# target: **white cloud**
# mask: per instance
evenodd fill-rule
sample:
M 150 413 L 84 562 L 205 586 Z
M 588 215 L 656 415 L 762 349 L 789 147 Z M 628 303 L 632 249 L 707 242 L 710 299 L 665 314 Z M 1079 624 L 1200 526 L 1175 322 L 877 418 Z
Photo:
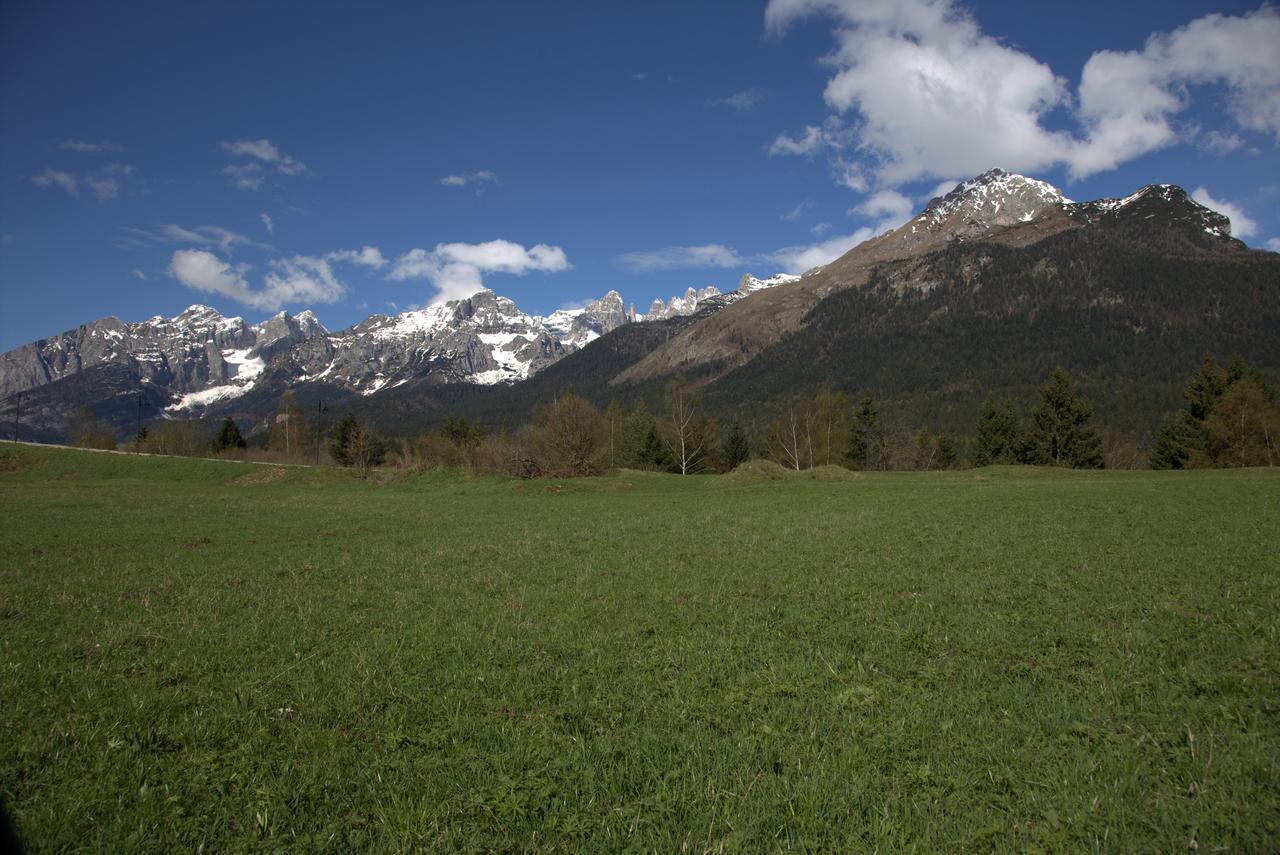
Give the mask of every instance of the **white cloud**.
M 119 152 L 124 150 L 124 146 L 104 140 L 96 143 L 84 141 L 68 139 L 57 146 L 61 150 L 66 150 L 89 154 L 94 154 L 108 152 Z
M 711 103 L 727 106 L 739 112 L 748 112 L 754 110 L 768 96 L 768 90 L 762 88 L 754 87 L 737 92 L 725 97 L 717 99 Z
M 797 221 L 808 209 L 812 207 L 812 201 L 806 200 L 799 203 L 793 208 L 779 216 L 782 221 Z
M 778 135 L 766 150 L 770 156 L 801 156 L 812 157 L 821 154 L 826 156 L 830 163 L 833 174 L 838 184 L 860 192 L 867 189 L 865 170 L 850 156 L 856 145 L 855 132 L 836 116 L 826 118 L 822 126 L 806 126 L 799 136 Z
M 873 173 L 881 185 L 890 186 L 921 178 L 976 174 L 995 164 L 1027 172 L 1063 163 L 1078 179 L 1180 141 L 1171 120 L 1190 105 L 1189 87 L 1212 83 L 1226 86 L 1226 112 L 1241 129 L 1280 136 L 1280 12 L 1269 6 L 1239 17 L 1210 14 L 1170 33 L 1154 33 L 1141 51 L 1097 51 L 1084 66 L 1074 98 L 1067 83 L 1042 62 L 983 33 L 971 15 L 952 0 L 770 0 L 765 23 L 775 35 L 800 18 L 820 13 L 837 19 L 837 49 L 825 60 L 834 70 L 823 95 L 835 116 L 850 116 L 856 137 L 833 140 L 824 127 L 808 126 L 799 137 L 780 135 L 769 150 L 773 154 L 814 154 L 830 148 L 843 158 L 838 171 L 847 174 L 850 161 L 860 167 L 854 177 Z M 1047 129 L 1043 120 L 1058 108 L 1072 112 L 1080 133 Z
M 255 191 L 260 189 L 265 178 L 262 167 L 256 163 L 229 165 L 222 170 L 222 174 L 227 175 L 236 189 L 249 190 Z
M 485 184 L 498 184 L 498 176 L 490 170 L 481 170 L 476 172 L 465 174 L 448 175 L 439 179 L 439 183 L 446 186 L 463 187 L 474 184 L 478 193 L 483 191 Z
M 136 279 L 145 281 L 148 277 L 142 270 L 136 269 L 131 270 L 131 275 Z
M 955 190 L 958 185 L 962 183 L 963 179 L 947 179 L 938 183 L 929 194 L 928 194 L 920 200 L 926 203 L 934 198 L 942 197 Z
M 377 247 L 365 245 L 359 250 L 344 250 L 327 253 L 323 258 L 328 261 L 335 261 L 346 262 L 375 269 L 380 269 L 388 263 Z
M 272 218 L 266 213 L 260 213 L 260 219 L 267 234 L 272 236 L 274 229 L 274 223 Z
M 1280 237 L 1273 237 L 1267 241 L 1267 245 L 1268 249 L 1274 252 L 1280 252 Z
M 187 287 L 201 292 L 219 294 L 250 305 L 255 298 L 241 272 L 244 268 L 235 268 L 212 253 L 202 250 L 183 250 L 173 252 L 168 273 Z
M 625 253 L 616 257 L 615 261 L 622 269 L 635 273 L 663 270 L 709 268 L 714 267 L 729 268 L 741 266 L 746 262 L 732 249 L 718 243 L 698 246 L 671 246 L 660 249 Z
M 249 163 L 228 166 L 221 171 L 232 180 L 233 187 L 248 190 L 259 190 L 264 180 L 264 164 L 268 165 L 281 175 L 294 176 L 309 174 L 311 170 L 307 166 L 291 156 L 283 154 L 269 139 L 243 140 L 220 143 L 220 147 L 229 154 L 238 157 L 251 158 Z
M 1257 223 L 1244 212 L 1237 204 L 1215 199 L 1204 186 L 1195 189 L 1191 194 L 1191 198 L 1198 203 L 1228 217 L 1231 222 L 1231 232 L 1234 237 L 1241 238 L 1254 236 L 1257 232 Z
M 820 237 L 831 229 L 832 225 L 827 222 L 820 222 L 811 227 L 810 232 L 816 237 Z
M 246 265 L 233 266 L 207 250 L 181 249 L 173 253 L 168 272 L 183 285 L 194 290 L 220 295 L 260 310 L 275 311 L 289 304 L 331 303 L 342 299 L 346 292 L 345 286 L 335 277 L 325 259 L 303 256 L 276 260 L 264 279 L 263 287 L 255 291 L 244 278 L 249 269 Z
M 827 264 L 844 254 L 854 247 L 878 234 L 873 227 L 864 227 L 848 235 L 837 236 L 812 244 L 785 247 L 763 255 L 761 259 L 783 272 L 795 274 L 801 274 L 815 267 Z
M 914 204 L 911 199 L 894 190 L 881 190 L 854 208 L 850 213 L 858 213 L 871 218 L 879 218 L 884 228 L 895 228 L 909 220 L 914 211 Z
M 269 245 L 256 242 L 244 235 L 218 226 L 206 225 L 189 229 L 173 223 L 160 224 L 155 231 L 125 227 L 121 228 L 128 236 L 126 242 L 136 245 L 144 245 L 148 242 L 161 243 L 189 244 L 200 246 L 215 246 L 224 252 L 230 252 L 233 248 L 244 245 L 264 249 L 271 249 Z
M 495 240 L 477 244 L 454 243 L 438 244 L 432 251 L 416 248 L 398 257 L 387 278 L 394 280 L 427 279 L 438 289 L 432 301 L 436 302 L 467 297 L 482 289 L 484 275 L 490 273 L 522 275 L 530 271 L 553 272 L 567 270 L 570 266 L 565 253 L 560 247 L 540 244 L 528 248 L 507 240 Z
M 83 181 L 92 191 L 98 200 L 108 200 L 117 198 L 120 194 L 120 183 L 113 177 L 103 177 L 87 176 Z
M 1214 130 L 1204 135 L 1199 142 L 1202 148 L 1219 155 L 1225 155 L 1236 151 L 1246 146 L 1246 141 L 1236 133 L 1225 133 Z
M 233 142 L 222 142 L 220 145 L 223 150 L 235 156 L 251 157 L 270 163 L 279 160 L 281 155 L 277 147 L 265 138 L 258 140 L 244 140 Z
M 39 186 L 58 186 L 73 196 L 79 196 L 79 190 L 82 185 L 88 188 L 96 199 L 103 201 L 115 199 L 121 195 L 123 183 L 136 174 L 135 166 L 117 163 L 107 163 L 98 169 L 96 173 L 81 175 L 48 169 L 38 176 L 33 177 L 32 181 Z
M 78 196 L 79 191 L 78 184 L 78 179 L 74 174 L 47 169 L 42 173 L 32 178 L 33 183 L 43 187 L 56 186 L 60 187 L 73 196 Z

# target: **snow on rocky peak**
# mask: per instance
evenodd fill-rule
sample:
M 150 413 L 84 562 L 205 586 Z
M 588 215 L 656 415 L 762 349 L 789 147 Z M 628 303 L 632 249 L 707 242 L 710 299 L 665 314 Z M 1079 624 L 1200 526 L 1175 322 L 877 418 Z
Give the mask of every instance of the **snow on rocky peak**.
M 750 274 L 744 274 L 739 283 L 736 290 L 744 295 L 771 288 L 792 283 L 798 281 L 802 276 L 783 273 L 779 273 L 765 279 L 760 279 Z
M 915 222 L 928 226 L 940 225 L 956 217 L 962 218 L 966 224 L 987 228 L 994 226 L 1006 226 L 1029 221 L 1046 208 L 1071 203 L 1055 187 L 1045 182 L 996 168 L 958 185 L 952 191 L 931 201 Z

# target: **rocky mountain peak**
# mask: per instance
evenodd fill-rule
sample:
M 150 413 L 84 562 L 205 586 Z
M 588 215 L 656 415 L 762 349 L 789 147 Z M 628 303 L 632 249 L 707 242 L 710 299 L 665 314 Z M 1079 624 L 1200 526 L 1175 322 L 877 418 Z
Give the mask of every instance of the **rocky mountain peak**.
M 949 193 L 931 200 L 919 218 L 929 224 L 960 220 L 956 225 L 986 229 L 995 226 L 1006 226 L 1029 221 L 1047 208 L 1070 203 L 1056 188 L 1046 182 L 995 168 L 958 185 Z

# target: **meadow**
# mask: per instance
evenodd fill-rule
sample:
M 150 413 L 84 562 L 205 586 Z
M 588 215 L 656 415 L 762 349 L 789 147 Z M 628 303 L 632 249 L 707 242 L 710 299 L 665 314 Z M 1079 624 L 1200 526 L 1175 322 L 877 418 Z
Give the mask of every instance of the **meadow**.
M 446 473 L 354 479 L 348 472 L 21 447 L 0 451 L 0 797 L 32 851 L 342 851 L 416 849 L 735 851 L 765 849 L 864 851 L 1275 849 L 1280 836 L 1280 482 L 1276 471 L 1084 472 L 999 467 L 957 472 L 859 474 L 825 480 L 623 473 L 574 481 L 524 481 Z

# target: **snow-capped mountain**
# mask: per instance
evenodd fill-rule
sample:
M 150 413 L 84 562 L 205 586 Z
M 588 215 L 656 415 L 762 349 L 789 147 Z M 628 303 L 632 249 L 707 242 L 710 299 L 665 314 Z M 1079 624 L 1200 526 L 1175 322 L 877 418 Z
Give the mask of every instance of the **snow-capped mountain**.
M 467 297 L 392 316 L 375 315 L 352 327 L 329 333 L 309 310 L 293 315 L 283 312 L 258 324 L 246 324 L 240 317 L 225 317 L 212 308 L 195 304 L 174 318 L 155 317 L 138 323 L 125 323 L 111 316 L 0 355 L 0 398 L 46 386 L 93 368 L 111 367 L 162 402 L 166 413 L 176 417 L 199 416 L 262 388 L 281 389 L 309 382 L 321 382 L 366 396 L 427 376 L 435 382 L 491 385 L 521 381 L 624 324 L 690 314 L 715 297 L 723 306 L 754 291 L 793 280 L 781 274 L 766 280 L 745 276 L 738 290 L 722 296 L 714 286 L 674 298 L 657 312 L 638 317 L 615 290 L 578 308 L 561 309 L 544 316 L 526 314 L 511 300 L 486 289 Z

